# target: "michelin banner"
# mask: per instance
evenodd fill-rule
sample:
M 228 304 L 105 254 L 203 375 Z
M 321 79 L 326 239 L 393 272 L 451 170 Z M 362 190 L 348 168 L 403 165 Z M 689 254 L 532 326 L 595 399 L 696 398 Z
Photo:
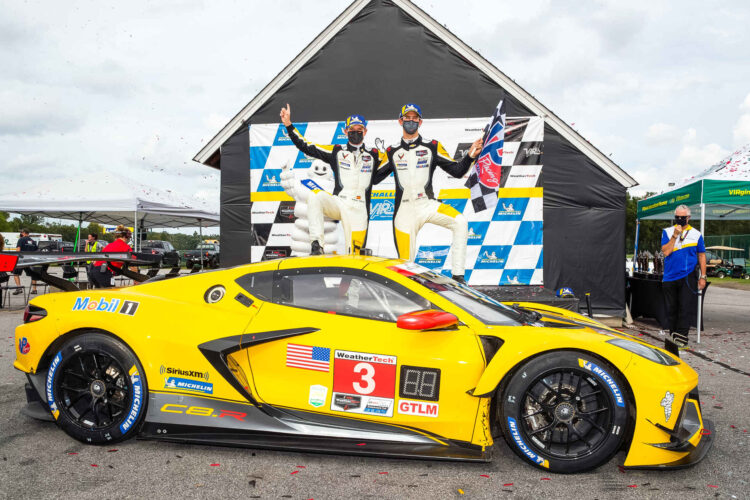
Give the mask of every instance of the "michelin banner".
M 538 117 L 508 117 L 507 121 L 498 204 L 493 209 L 475 213 L 469 200 L 469 189 L 465 188 L 466 177 L 456 180 L 437 167 L 433 180 L 434 191 L 438 199 L 462 212 L 468 221 L 469 231 L 465 278 L 470 285 L 542 284 L 542 252 L 543 216 L 542 178 L 544 121 Z M 311 182 L 331 192 L 333 184 L 329 168 L 298 151 L 289 138 L 283 125 L 276 123 L 250 125 L 250 168 L 253 235 L 252 262 L 305 253 L 310 244 L 305 240 L 307 227 L 304 190 Z M 367 246 L 376 256 L 397 257 L 393 234 L 394 180 L 392 175 L 373 188 Z M 464 155 L 473 141 L 481 136 L 489 118 L 425 120 L 420 130 L 424 139 L 436 139 L 458 160 Z M 450 231 L 427 223 L 419 233 L 416 263 L 450 276 Z M 343 122 L 294 123 L 297 128 L 309 141 L 320 144 L 346 144 Z M 365 144 L 382 149 L 400 142 L 401 130 L 396 120 L 369 121 Z M 326 250 L 341 252 L 344 246 L 340 225 L 330 221 L 326 223 Z

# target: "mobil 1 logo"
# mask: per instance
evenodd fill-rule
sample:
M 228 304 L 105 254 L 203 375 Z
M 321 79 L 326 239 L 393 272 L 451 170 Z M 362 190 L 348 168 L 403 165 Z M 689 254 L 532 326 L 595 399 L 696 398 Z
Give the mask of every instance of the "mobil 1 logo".
M 120 314 L 123 314 L 133 316 L 136 312 L 138 308 L 139 304 L 138 302 L 130 301 L 123 301 L 123 304 L 119 311 Z

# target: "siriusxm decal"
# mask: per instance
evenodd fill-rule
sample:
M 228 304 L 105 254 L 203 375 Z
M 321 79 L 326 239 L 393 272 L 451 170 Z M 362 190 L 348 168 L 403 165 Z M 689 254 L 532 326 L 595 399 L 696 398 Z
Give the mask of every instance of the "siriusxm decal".
M 543 221 L 522 221 L 517 232 L 514 245 L 542 245 L 543 241 Z
M 488 230 L 490 222 L 488 221 L 481 221 L 477 222 L 468 222 L 468 238 L 467 245 L 481 245 L 484 240 Z
M 519 221 L 523 219 L 523 215 L 528 204 L 529 198 L 499 198 L 492 219 L 494 221 Z
M 258 188 L 258 192 L 270 192 L 285 191 L 281 185 L 280 180 L 281 169 L 266 169 L 258 174 L 262 176 Z
M 622 392 L 612 377 L 607 372 L 597 365 L 589 361 L 579 358 L 579 366 L 597 375 L 601 379 L 602 379 L 612 392 L 618 407 L 624 407 L 624 398 Z
M 143 402 L 142 385 L 141 378 L 134 364 L 129 371 L 131 382 L 133 397 L 130 409 L 126 420 L 120 425 L 120 429 L 123 434 L 127 432 L 134 424 L 136 422 L 142 407 Z
M 343 121 L 337 124 L 334 134 L 333 138 L 329 144 L 336 144 L 343 145 L 348 143 L 348 138 L 345 132 L 346 123 Z
M 285 126 L 283 124 L 279 124 L 276 135 L 273 142 L 273 146 L 293 146 L 293 143 L 289 137 L 288 133 Z M 304 136 L 307 127 L 307 123 L 293 123 L 293 124 L 300 134 Z
M 507 260 L 509 254 L 512 247 L 509 245 L 487 245 L 481 247 L 473 269 L 503 269 Z
M 47 375 L 46 386 L 46 391 L 47 401 L 51 412 L 54 418 L 57 419 L 59 415 L 59 411 L 54 400 L 53 393 L 54 382 L 57 370 L 62 360 L 62 356 L 59 351 L 52 361 Z
M 261 169 L 265 168 L 266 163 L 270 153 L 271 146 L 250 146 L 250 169 Z
M 508 426 L 512 439 L 514 442 L 522 452 L 526 456 L 537 464 L 549 469 L 549 462 L 537 454 L 528 447 L 523 440 L 520 434 L 516 420 L 511 417 L 507 417 L 508 422 Z
M 443 203 L 451 206 L 460 213 L 464 213 L 463 212 L 468 202 L 468 198 L 458 198 L 454 199 L 440 199 L 439 201 Z
M 168 389 L 176 389 L 209 394 L 213 394 L 213 384 L 205 382 L 197 381 L 183 378 L 171 377 L 167 377 L 165 381 L 164 387 Z
M 451 247 L 447 245 L 441 245 L 439 246 L 420 246 L 417 252 L 415 263 L 420 265 L 429 269 L 438 269 L 442 268 Z

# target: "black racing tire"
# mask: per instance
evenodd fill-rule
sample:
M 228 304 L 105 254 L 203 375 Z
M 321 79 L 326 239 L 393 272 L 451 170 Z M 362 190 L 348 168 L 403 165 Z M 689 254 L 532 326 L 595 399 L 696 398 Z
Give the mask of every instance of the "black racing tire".
M 617 370 L 608 363 L 585 352 L 573 351 L 554 351 L 532 359 L 520 367 L 497 394 L 497 414 L 501 428 L 510 448 L 524 460 L 541 469 L 559 473 L 577 473 L 593 469 L 609 461 L 621 447 L 629 432 L 630 403 L 625 382 Z
M 135 435 L 146 413 L 147 396 L 147 386 L 142 367 L 134 354 L 121 342 L 104 334 L 86 333 L 65 342 L 53 358 L 48 369 L 46 384 L 46 397 L 49 408 L 59 427 L 72 437 L 87 444 L 101 444 L 117 442 Z

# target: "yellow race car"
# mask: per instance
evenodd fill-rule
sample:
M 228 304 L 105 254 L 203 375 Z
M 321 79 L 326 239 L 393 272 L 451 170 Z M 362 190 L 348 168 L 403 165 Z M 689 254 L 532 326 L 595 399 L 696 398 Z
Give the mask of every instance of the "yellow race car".
M 492 459 L 493 437 L 501 436 L 526 463 L 555 472 L 579 472 L 601 466 L 622 448 L 626 449 L 625 467 L 686 467 L 701 460 L 710 447 L 712 425 L 701 417 L 696 372 L 671 354 L 570 311 L 528 303 L 507 305 L 411 262 L 374 257 L 323 256 L 277 260 L 141 284 L 128 288 L 48 294 L 32 300 L 15 335 L 17 350 L 14 366 L 28 375 L 26 414 L 54 420 L 69 435 L 85 443 L 104 444 L 136 436 L 157 440 L 369 455 L 483 461 Z

